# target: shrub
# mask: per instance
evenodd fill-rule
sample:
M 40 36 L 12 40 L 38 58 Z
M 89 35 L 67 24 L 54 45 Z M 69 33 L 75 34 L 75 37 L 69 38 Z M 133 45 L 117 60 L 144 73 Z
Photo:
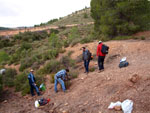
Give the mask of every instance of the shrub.
M 71 79 L 77 78 L 79 73 L 76 71 L 71 70 L 69 73 L 69 77 L 73 78 Z
M 32 48 L 32 45 L 26 42 L 25 42 L 20 46 L 22 47 L 18 50 L 20 51 L 24 50 L 28 50 L 28 49 Z
M 86 13 L 84 13 L 84 18 L 88 18 L 88 14 Z
M 75 52 L 73 51 L 69 51 L 67 54 L 69 57 Z
M 3 86 L 2 75 L 0 75 L 0 95 L 1 95 L 3 88 Z
M 25 73 L 22 73 L 18 75 L 15 81 L 15 88 L 17 92 L 20 91 L 21 91 L 22 96 L 26 96 L 25 95 L 30 93 L 30 88 L 27 76 L 29 76 Z
M 69 81 L 65 81 L 65 85 L 66 89 L 69 89 L 71 85 L 71 82 Z
M 141 40 L 145 40 L 145 37 L 143 36 L 141 36 Z
M 50 74 L 51 79 L 50 80 L 51 83 L 54 83 L 54 78 L 55 74 Z
M 89 68 L 90 73 L 91 72 L 94 72 L 96 68 L 97 67 L 93 67 Z
M 62 63 L 62 67 L 69 68 L 70 67 L 74 67 L 75 65 L 75 61 L 70 58 L 68 57 L 70 56 L 63 56 L 60 60 L 61 65 Z
M 0 63 L 4 61 L 5 61 L 9 60 L 9 56 L 8 55 L 5 51 L 0 51 Z
M 61 69 L 61 65 L 60 62 L 59 62 L 55 60 L 50 60 L 43 68 L 38 71 L 38 73 L 43 74 L 48 74 L 54 72 L 55 73 Z
M 4 86 L 13 87 L 14 85 L 14 81 L 17 74 L 16 70 L 14 69 L 9 68 L 7 69 L 6 70 L 6 71 L 4 75 L 3 76 L 3 80 Z
M 29 57 L 25 58 L 25 59 L 21 61 L 21 65 L 20 66 L 19 71 L 25 71 L 23 70 L 33 65 L 34 61 L 35 63 L 37 59 L 35 58 L 37 57 Z
M 50 36 L 49 41 L 49 45 L 51 49 L 61 48 L 62 46 L 62 44 L 60 40 L 56 34 L 54 33 L 53 32 Z

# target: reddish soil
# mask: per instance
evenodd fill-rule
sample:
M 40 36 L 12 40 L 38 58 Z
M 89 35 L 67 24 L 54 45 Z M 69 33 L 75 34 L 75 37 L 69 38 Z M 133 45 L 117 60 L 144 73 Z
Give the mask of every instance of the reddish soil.
M 16 29 L 18 28 L 11 30 L 1 30 L 0 32 L 0 36 L 4 36 L 15 35 L 21 32 L 23 33 L 24 32 L 28 31 L 32 32 L 45 30 L 54 29 L 58 29 L 59 27 L 60 26 L 56 26 L 48 25 L 49 26 L 37 27 L 22 29 Z M 73 24 L 69 25 L 64 26 L 66 27 L 69 27 L 80 26 L 80 24 Z M 95 24 L 93 22 L 89 22 L 88 24 L 87 22 L 87 25 L 91 24 Z
M 49 76 L 45 76 L 47 77 L 46 85 L 47 89 L 45 93 L 40 97 L 36 96 L 32 98 L 30 95 L 23 97 L 18 93 L 14 93 L 14 91 L 9 90 L 5 90 L 4 97 L 0 103 L 0 113 L 62 113 L 65 109 L 69 113 L 122 113 L 122 111 L 107 110 L 108 105 L 109 106 L 110 102 L 123 101 L 126 99 L 131 99 L 134 103 L 133 109 L 133 113 L 150 113 L 150 71 L 149 72 L 150 66 L 150 40 L 146 39 L 147 40 L 137 40 L 115 41 L 110 41 L 105 43 L 110 47 L 110 51 L 105 60 L 105 71 L 98 74 L 98 68 L 93 72 L 91 72 L 87 75 L 83 73 L 84 71 L 83 65 L 81 64 L 80 68 L 76 70 L 80 73 L 77 79 L 71 80 L 71 87 L 64 94 L 59 86 L 59 92 L 57 93 L 54 92 L 54 85 L 50 84 L 50 80 Z M 78 44 L 71 48 L 72 47 L 66 48 L 67 52 L 69 51 L 73 51 L 75 52 L 70 56 L 75 59 L 82 53 L 81 47 L 86 46 L 90 50 L 91 50 L 93 54 L 96 53 L 97 42 L 92 42 L 84 45 Z M 51 99 L 50 103 L 46 105 L 41 108 L 37 109 L 33 106 L 36 99 L 40 99 L 42 97 Z M 129 66 L 125 68 L 120 68 L 118 67 L 120 59 L 126 55 Z M 97 67 L 97 61 L 93 60 L 90 64 L 90 68 Z

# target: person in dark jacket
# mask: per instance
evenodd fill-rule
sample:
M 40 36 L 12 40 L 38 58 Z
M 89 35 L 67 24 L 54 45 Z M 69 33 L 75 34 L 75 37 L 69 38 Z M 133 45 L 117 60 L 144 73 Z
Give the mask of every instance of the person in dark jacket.
M 66 88 L 65 85 L 64 80 L 66 80 L 66 76 L 68 75 L 69 69 L 64 69 L 60 71 L 55 74 L 54 79 L 55 79 L 54 84 L 54 89 L 57 94 L 57 87 L 58 81 L 60 83 L 64 92 L 66 92 Z
M 35 89 L 37 94 L 38 94 L 39 97 L 40 95 L 40 93 L 38 87 L 37 87 L 35 82 L 36 82 L 35 78 L 33 73 L 34 73 L 33 69 L 31 69 L 29 74 L 28 77 L 30 88 L 31 95 L 34 96 L 35 94 L 34 93 L 34 89 Z
M 90 61 L 89 54 L 90 54 L 88 49 L 84 48 L 86 47 L 81 47 L 83 48 L 83 54 L 82 58 L 84 62 L 85 72 L 86 73 L 88 74 L 89 70 L 89 65 Z
M 99 41 L 99 43 L 97 47 L 97 51 L 98 61 L 99 72 L 104 71 L 104 61 L 106 54 L 104 54 L 101 52 L 102 46 L 103 45 L 102 41 Z

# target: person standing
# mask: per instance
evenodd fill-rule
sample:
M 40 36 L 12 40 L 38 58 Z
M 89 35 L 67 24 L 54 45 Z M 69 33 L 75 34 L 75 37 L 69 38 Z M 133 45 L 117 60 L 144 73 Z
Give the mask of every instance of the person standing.
M 54 89 L 57 94 L 57 87 L 58 81 L 60 83 L 64 92 L 66 92 L 66 88 L 65 85 L 64 80 L 66 80 L 66 76 L 68 75 L 69 71 L 69 69 L 64 69 L 60 71 L 55 74 L 54 79 L 55 79 L 54 84 Z
M 97 52 L 98 62 L 99 72 L 105 71 L 104 70 L 104 61 L 106 54 L 103 54 L 102 51 L 102 45 L 103 45 L 102 41 L 99 41 L 99 43 L 97 47 Z
M 83 49 L 83 54 L 82 58 L 84 62 L 85 72 L 86 73 L 88 74 L 89 73 L 89 69 L 90 57 L 89 59 L 90 55 L 88 54 L 90 54 L 89 50 L 84 47 L 82 47 Z
M 28 78 L 29 82 L 31 95 L 34 96 L 35 94 L 34 93 L 34 89 L 35 89 L 38 96 L 40 96 L 40 93 L 38 87 L 37 87 L 35 82 L 36 82 L 33 72 L 34 74 L 34 71 L 35 70 L 31 69 L 29 75 L 28 73 Z

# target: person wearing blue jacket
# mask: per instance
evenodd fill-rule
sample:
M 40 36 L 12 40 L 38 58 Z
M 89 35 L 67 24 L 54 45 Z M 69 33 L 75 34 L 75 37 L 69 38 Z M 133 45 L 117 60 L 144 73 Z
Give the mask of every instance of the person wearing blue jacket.
M 36 82 L 33 72 L 35 71 L 32 69 L 31 69 L 29 74 L 28 77 L 30 88 L 31 95 L 34 96 L 35 94 L 34 93 L 34 89 L 35 89 L 38 96 L 40 96 L 40 93 L 38 87 L 37 87 L 35 82 Z
M 66 86 L 65 88 L 64 80 L 66 80 L 66 77 L 69 71 L 69 69 L 64 69 L 60 71 L 55 74 L 54 79 L 55 79 L 54 88 L 54 89 L 57 94 L 57 87 L 58 81 L 60 83 L 64 92 L 66 91 Z
M 85 73 L 87 73 L 88 75 L 89 71 L 89 65 L 90 61 L 89 54 L 90 54 L 89 50 L 84 47 L 82 47 L 83 49 L 82 60 L 84 61 Z

